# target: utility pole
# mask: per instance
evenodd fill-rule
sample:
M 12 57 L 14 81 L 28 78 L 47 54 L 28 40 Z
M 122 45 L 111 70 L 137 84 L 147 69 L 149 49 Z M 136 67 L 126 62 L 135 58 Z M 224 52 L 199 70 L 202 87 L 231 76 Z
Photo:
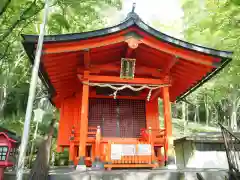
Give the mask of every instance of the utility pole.
M 25 117 L 24 127 L 22 136 L 21 141 L 19 156 L 16 175 L 16 180 L 22 180 L 23 178 L 24 165 L 25 161 L 27 145 L 28 145 L 29 135 L 30 126 L 32 115 L 33 103 L 35 98 L 36 86 L 37 84 L 39 67 L 41 58 L 42 50 L 43 43 L 45 31 L 45 27 L 47 23 L 48 11 L 49 7 L 48 0 L 45 0 L 45 4 L 43 16 L 43 22 L 41 25 L 40 33 L 39 35 L 37 47 L 32 73 L 29 91 L 28 101 L 27 106 Z

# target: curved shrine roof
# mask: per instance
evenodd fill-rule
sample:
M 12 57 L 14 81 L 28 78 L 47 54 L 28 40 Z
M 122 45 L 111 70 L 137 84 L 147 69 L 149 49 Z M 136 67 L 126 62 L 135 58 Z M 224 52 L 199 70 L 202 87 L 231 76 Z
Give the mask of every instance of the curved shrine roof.
M 118 61 L 126 55 L 127 47 L 126 39 L 133 38 L 139 42 L 138 46 L 135 50 L 134 54 L 136 59 L 136 67 L 140 64 L 146 67 L 145 71 L 142 75 L 139 69 L 139 76 L 151 76 L 148 74 L 158 74 L 155 70 L 160 69 L 172 78 L 173 82 L 170 88 L 170 97 L 171 101 L 180 100 L 184 98 L 204 83 L 211 78 L 230 62 L 232 58 L 232 52 L 226 51 L 221 51 L 204 47 L 183 41 L 160 32 L 147 25 L 140 19 L 136 13 L 132 12 L 128 16 L 124 21 L 119 24 L 109 28 L 88 32 L 70 34 L 54 35 L 48 35 L 44 37 L 43 53 L 39 73 L 42 80 L 52 95 L 56 94 L 65 94 L 72 93 L 76 90 L 77 76 L 78 68 L 84 66 L 83 58 L 85 50 L 90 48 L 91 64 L 96 65 L 102 65 L 112 63 Z M 22 35 L 24 47 L 31 61 L 34 62 L 34 54 L 38 37 L 37 35 Z M 63 90 L 67 86 L 68 90 Z

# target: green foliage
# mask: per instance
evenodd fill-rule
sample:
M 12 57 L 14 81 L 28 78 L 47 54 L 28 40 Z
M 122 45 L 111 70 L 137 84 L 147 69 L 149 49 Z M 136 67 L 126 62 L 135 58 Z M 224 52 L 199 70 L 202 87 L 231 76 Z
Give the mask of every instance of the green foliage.
M 21 34 L 39 34 L 39 29 L 42 22 L 42 16 L 44 5 L 44 0 L 1 0 L 0 3 L 0 83 L 0 125 L 6 128 L 17 132 L 18 135 L 21 135 L 23 126 L 28 95 L 31 67 L 27 56 L 25 53 L 21 44 Z M 93 30 L 105 27 L 104 17 L 102 12 L 109 7 L 114 7 L 117 9 L 121 9 L 121 0 L 89 0 L 51 0 L 50 9 L 47 26 L 47 34 L 51 34 L 74 33 Z M 39 124 L 38 135 L 44 135 L 48 130 L 49 120 L 59 112 L 55 111 L 54 107 L 45 102 L 43 106 L 44 110 L 48 112 L 43 118 L 43 122 Z M 42 102 L 47 94 L 45 89 L 39 81 L 37 87 L 36 98 L 34 104 L 34 108 L 37 108 Z M 31 126 L 30 143 L 36 143 L 33 139 L 33 133 L 37 124 L 32 121 Z M 57 137 L 57 125 L 53 136 Z
M 203 102 L 208 99 L 209 108 L 211 113 L 216 114 L 215 117 L 221 122 L 229 123 L 233 112 L 238 112 L 239 102 L 238 98 L 240 95 L 239 90 L 240 88 L 238 75 L 239 77 L 240 59 L 239 45 L 240 30 L 239 25 L 240 21 L 240 5 L 238 0 L 224 0 L 220 1 L 216 0 L 205 0 L 201 1 L 187 0 L 183 0 L 184 22 L 186 25 L 184 31 L 184 35 L 186 40 L 194 43 L 221 50 L 229 50 L 234 52 L 233 60 L 230 65 L 225 68 L 220 74 L 189 97 L 190 101 L 195 103 Z

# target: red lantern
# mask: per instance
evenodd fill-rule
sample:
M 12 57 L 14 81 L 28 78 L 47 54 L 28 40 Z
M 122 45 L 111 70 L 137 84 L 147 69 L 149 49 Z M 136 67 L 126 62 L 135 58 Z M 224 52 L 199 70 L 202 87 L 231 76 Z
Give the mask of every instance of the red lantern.
M 5 168 L 14 166 L 15 162 L 15 157 L 19 143 L 20 142 L 18 138 L 15 133 L 12 132 L 7 130 L 8 129 L 0 128 L 0 180 L 3 180 L 4 172 Z

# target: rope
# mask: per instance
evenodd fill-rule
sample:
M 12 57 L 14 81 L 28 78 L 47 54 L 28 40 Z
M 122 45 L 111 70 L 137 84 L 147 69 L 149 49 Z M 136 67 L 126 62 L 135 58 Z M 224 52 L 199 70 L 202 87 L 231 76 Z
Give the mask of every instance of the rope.
M 144 89 L 149 89 L 149 94 L 148 92 L 147 100 L 149 101 L 151 96 L 152 90 L 155 90 L 165 86 L 169 86 L 169 84 L 153 85 L 141 85 L 141 87 L 139 84 L 113 84 L 97 83 L 89 83 L 83 82 L 83 84 L 86 84 L 90 86 L 107 87 L 108 87 L 112 89 L 116 91 L 112 94 L 109 96 L 113 96 L 115 100 L 118 92 L 119 91 L 123 90 L 127 88 L 132 90 L 133 91 L 138 92 L 136 91 L 140 91 Z M 133 86 L 140 86 L 140 87 L 137 88 Z M 116 86 L 120 86 L 121 87 L 116 87 Z

